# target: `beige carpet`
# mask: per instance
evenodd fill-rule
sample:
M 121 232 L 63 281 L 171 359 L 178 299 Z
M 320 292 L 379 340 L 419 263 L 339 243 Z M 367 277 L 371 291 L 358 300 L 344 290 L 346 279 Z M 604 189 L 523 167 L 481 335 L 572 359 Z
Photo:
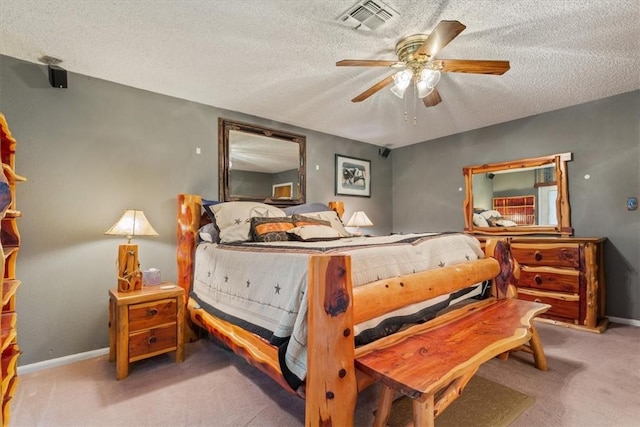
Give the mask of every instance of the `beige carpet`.
M 133 363 L 129 378 L 116 382 L 114 364 L 108 362 L 106 355 L 71 364 L 22 375 L 12 403 L 10 427 L 239 427 L 304 427 L 304 401 L 287 392 L 275 382 L 240 358 L 216 346 L 208 339 L 187 345 L 185 363 L 175 364 L 167 354 Z M 535 402 L 511 423 L 510 427 L 639 427 L 640 413 L 640 328 L 614 324 L 603 334 L 594 334 L 541 323 L 538 327 L 548 360 L 549 371 L 542 372 L 532 368 L 530 355 L 514 355 L 507 361 L 494 359 L 482 365 L 477 375 L 519 391 L 534 398 Z M 380 389 L 373 385 L 358 396 L 354 427 L 372 426 Z M 441 416 L 455 413 L 450 406 Z M 475 421 L 460 426 L 475 426 Z
M 453 402 L 442 414 L 437 417 L 435 423 L 437 427 L 458 427 L 463 426 L 486 427 L 504 427 L 509 425 L 529 407 L 534 403 L 534 399 L 524 394 L 510 388 L 491 381 L 476 375 L 467 385 L 460 397 Z M 388 423 L 388 427 L 399 427 L 404 426 L 411 421 L 412 412 L 411 399 L 404 396 L 393 402 L 392 411 Z

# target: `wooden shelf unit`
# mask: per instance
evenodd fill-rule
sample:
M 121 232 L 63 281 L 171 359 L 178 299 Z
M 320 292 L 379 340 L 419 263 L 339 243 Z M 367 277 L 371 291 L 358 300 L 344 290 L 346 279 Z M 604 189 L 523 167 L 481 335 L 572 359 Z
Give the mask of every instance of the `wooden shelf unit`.
M 498 211 L 506 219 L 513 221 L 519 225 L 536 225 L 536 214 L 535 195 L 529 195 L 527 196 L 493 197 L 493 209 Z
M 16 277 L 16 264 L 21 242 L 17 221 L 23 215 L 16 208 L 16 183 L 25 181 L 25 178 L 15 173 L 15 153 L 16 141 L 12 136 L 4 115 L 0 112 L 0 155 L 2 162 L 3 172 L 8 182 L 11 201 L 2 218 L 0 228 L 0 247 L 4 260 L 2 267 L 3 282 L 2 287 L 2 300 L 1 323 L 2 328 L 1 343 L 1 360 L 2 380 L 0 389 L 2 401 L 0 420 L 2 426 L 9 426 L 10 404 L 18 382 L 17 373 L 17 361 L 21 352 L 17 343 L 18 336 L 16 325 L 17 320 L 16 305 L 16 292 L 21 283 Z

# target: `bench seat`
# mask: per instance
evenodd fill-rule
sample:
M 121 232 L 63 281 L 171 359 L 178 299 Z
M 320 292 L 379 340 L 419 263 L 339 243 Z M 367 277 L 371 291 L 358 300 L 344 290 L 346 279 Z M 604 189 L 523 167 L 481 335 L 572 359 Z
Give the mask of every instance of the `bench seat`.
M 384 426 L 388 418 L 395 391 L 401 393 L 413 399 L 414 426 L 433 426 L 435 417 L 458 396 L 482 363 L 515 349 L 527 348 L 534 354 L 536 365 L 541 369 L 546 370 L 546 363 L 532 319 L 549 308 L 546 304 L 508 298 L 486 300 L 412 328 L 405 334 L 399 333 L 378 344 L 359 351 L 355 361 L 356 367 L 364 373 L 383 383 L 383 389 L 380 406 L 376 416 L 375 425 Z M 438 392 L 438 400 L 433 400 Z

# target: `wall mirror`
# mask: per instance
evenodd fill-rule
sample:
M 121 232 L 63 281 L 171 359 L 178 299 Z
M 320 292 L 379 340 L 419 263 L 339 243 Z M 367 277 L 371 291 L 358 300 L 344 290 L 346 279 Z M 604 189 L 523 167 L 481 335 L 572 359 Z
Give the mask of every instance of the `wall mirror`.
M 305 174 L 306 138 L 303 136 L 255 125 L 219 118 L 219 142 L 218 146 L 219 160 L 219 197 L 221 201 L 257 201 L 279 206 L 303 204 L 306 200 L 306 178 Z
M 574 233 L 571 227 L 567 175 L 567 163 L 572 157 L 571 152 L 540 157 L 474 166 L 463 167 L 466 186 L 466 196 L 464 204 L 465 232 L 480 234 L 507 234 L 512 235 L 535 234 L 552 234 L 568 236 Z

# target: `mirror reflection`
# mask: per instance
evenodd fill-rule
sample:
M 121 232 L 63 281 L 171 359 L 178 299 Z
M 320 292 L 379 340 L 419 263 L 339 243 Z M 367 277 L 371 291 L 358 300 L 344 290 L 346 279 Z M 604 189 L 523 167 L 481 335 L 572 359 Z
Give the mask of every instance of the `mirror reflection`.
M 566 162 L 571 160 L 571 152 L 535 158 L 521 159 L 507 162 L 463 167 L 467 189 L 464 207 L 465 219 L 465 231 L 473 233 L 488 234 L 551 234 L 572 235 L 566 169 Z
M 473 189 L 474 213 L 479 214 L 487 221 L 498 221 L 510 226 L 557 225 L 557 215 L 555 203 L 558 195 L 558 191 L 554 166 L 543 166 L 518 170 L 512 170 L 473 174 Z M 491 226 L 491 224 L 476 223 L 477 226 Z
M 305 137 L 249 124 L 219 119 L 219 142 L 220 200 L 251 200 L 280 205 L 301 204 L 305 199 Z
M 298 178 L 299 148 L 296 142 L 276 140 L 265 136 L 236 131 L 229 131 L 229 155 L 230 193 L 231 197 L 241 196 L 261 198 L 268 197 L 283 199 L 293 199 L 298 197 L 299 177 Z

